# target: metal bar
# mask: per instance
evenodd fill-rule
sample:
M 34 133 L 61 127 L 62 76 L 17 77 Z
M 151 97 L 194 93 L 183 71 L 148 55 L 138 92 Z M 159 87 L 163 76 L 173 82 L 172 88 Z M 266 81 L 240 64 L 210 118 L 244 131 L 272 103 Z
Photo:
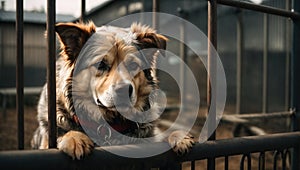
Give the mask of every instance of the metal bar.
M 262 98 L 262 111 L 263 113 L 267 113 L 268 99 L 268 48 L 269 44 L 268 27 L 268 14 L 265 13 L 264 15 L 263 22 L 264 22 L 263 27 L 263 63 L 263 81 Z
M 251 170 L 251 154 L 244 154 L 241 159 L 240 164 L 240 170 L 244 170 L 244 164 L 246 157 L 247 159 L 247 170 Z
M 242 59 L 244 48 L 244 38 L 243 19 L 243 15 L 242 10 L 238 9 L 237 14 L 237 47 L 236 45 L 237 49 L 237 75 L 236 82 L 237 86 L 236 91 L 236 114 L 240 114 L 241 110 L 240 108 L 241 104 L 241 88 L 242 68 Z
M 195 160 L 192 160 L 191 163 L 191 170 L 195 170 Z
M 184 65 L 187 64 L 187 50 L 185 45 L 186 39 L 186 30 L 185 21 L 187 17 L 186 11 L 182 10 L 184 9 L 179 8 L 178 11 L 180 17 L 184 19 L 185 20 L 182 20 L 179 27 L 180 31 L 180 39 L 179 52 L 180 58 L 181 58 L 183 62 L 180 63 L 180 69 L 179 67 L 180 73 L 180 80 L 181 92 L 180 90 L 181 98 L 181 105 L 184 107 L 180 109 L 186 109 L 186 103 L 187 105 L 186 98 L 186 70 L 184 69 Z
M 289 149 L 287 149 L 283 152 L 283 156 L 282 154 L 283 158 L 283 160 L 282 165 L 284 170 L 289 168 L 289 159 L 290 153 Z
M 295 147 L 299 145 L 300 136 L 300 132 L 288 132 L 286 133 L 281 133 L 269 135 L 244 137 L 212 141 L 208 141 L 202 144 L 196 144 L 188 155 L 182 157 L 181 161 L 186 161 L 195 159 L 198 160 L 204 159 L 212 157 L 218 157 L 236 155 L 246 153 L 262 152 L 276 150 L 280 150 L 292 147 Z
M 226 5 L 239 8 L 242 8 L 255 11 L 271 14 L 280 16 L 285 17 L 289 17 L 293 19 L 300 19 L 300 16 L 299 11 L 295 12 L 288 11 L 281 9 L 268 6 L 263 5 L 259 5 L 244 1 L 226 0 L 217 0 L 219 4 Z
M 279 118 L 290 117 L 294 116 L 295 113 L 292 111 L 289 111 L 285 112 L 280 112 L 264 113 L 257 113 L 241 114 L 237 115 L 233 114 L 229 115 L 229 114 L 227 115 L 225 115 L 221 118 L 223 119 L 227 119 L 225 120 L 232 118 L 247 119 L 251 119 L 268 118 Z
M 24 149 L 24 105 L 23 107 L 24 101 L 24 63 L 23 59 L 24 55 L 23 49 L 24 51 L 24 42 L 23 35 L 24 31 L 23 18 L 23 0 L 18 0 L 16 4 L 16 22 L 17 42 L 17 48 L 16 69 L 16 91 L 17 89 L 16 98 L 16 106 L 18 118 L 18 148 L 20 149 Z
M 229 168 L 229 157 L 227 156 L 225 156 L 224 165 L 224 170 L 228 170 Z
M 212 84 L 212 83 L 216 83 L 216 59 L 213 54 L 214 50 L 217 50 L 217 1 L 215 0 L 209 0 L 208 3 L 208 62 L 207 91 L 207 102 L 208 112 L 213 115 L 209 117 L 213 120 L 209 120 L 210 124 L 208 126 L 208 131 L 211 132 L 216 126 L 216 108 L 210 106 L 216 106 L 216 104 L 211 102 L 217 101 L 215 100 L 214 100 L 216 93 L 212 91 L 212 86 L 217 87 Z M 210 156 L 207 160 L 207 169 L 210 170 L 215 170 L 215 158 L 211 157 Z M 216 138 L 216 133 L 214 129 L 214 133 L 209 137 L 209 140 L 215 140 Z
M 259 170 L 265 170 L 265 153 L 264 152 L 260 152 L 259 159 L 259 165 L 258 166 Z
M 157 16 L 157 11 L 158 13 L 160 9 L 159 0 L 152 0 L 152 15 L 153 13 L 152 18 L 152 26 L 155 30 L 159 31 L 158 25 L 159 23 L 159 18 Z
M 292 69 L 291 74 L 292 72 L 291 79 L 291 86 L 292 84 L 291 91 L 291 106 L 295 111 L 295 115 L 292 121 L 292 125 L 293 131 L 299 131 L 300 129 L 299 117 L 300 113 L 300 75 L 299 77 L 300 69 L 300 50 L 299 46 L 300 42 L 299 38 L 300 36 L 300 19 L 296 19 L 298 20 L 294 20 L 293 29 L 293 48 L 291 60 L 292 64 Z M 292 170 L 299 170 L 300 168 L 300 146 L 298 145 L 299 146 L 292 150 Z M 300 12 L 300 1 L 298 0 L 294 0 L 293 7 L 296 12 Z
M 216 116 L 216 108 L 213 108 L 210 106 L 214 104 L 210 102 L 216 101 L 211 99 L 215 96 L 213 96 L 212 87 L 212 82 L 216 82 L 216 76 L 214 75 L 216 72 L 216 58 L 212 56 L 215 49 L 216 51 L 217 47 L 217 5 L 216 0 L 210 0 L 208 4 L 208 70 L 207 89 L 207 100 L 208 112 L 209 110 L 211 114 L 215 115 L 211 116 L 214 120 Z M 216 139 L 215 138 L 215 132 L 210 138 L 212 140 Z M 210 121 L 211 123 L 216 122 L 214 121 Z M 216 125 L 212 125 L 213 128 Z
M 48 54 L 47 61 L 47 88 L 48 94 L 47 92 L 48 98 L 48 118 L 49 140 L 49 148 L 56 148 L 56 77 L 55 66 L 56 56 L 55 25 L 55 19 L 56 15 L 55 8 L 56 8 L 55 4 L 55 0 L 47 0 L 47 40 L 48 46 L 47 50 Z
M 282 161 L 282 170 L 286 170 L 286 156 L 285 151 L 282 151 L 281 155 Z
M 176 164 L 183 162 L 194 160 L 202 160 L 211 157 L 221 157 L 233 155 L 277 150 L 281 150 L 297 146 L 299 144 L 300 136 L 300 132 L 290 132 L 288 133 L 276 134 L 272 135 L 260 136 L 245 137 L 212 141 L 208 141 L 204 143 L 197 143 L 187 155 L 179 157 L 171 150 L 162 154 L 151 157 L 133 159 L 135 158 L 121 157 L 111 153 L 123 152 L 124 153 L 142 153 L 151 150 L 162 150 L 169 145 L 166 143 L 145 144 L 133 145 L 125 145 L 96 148 L 93 152 L 93 154 L 86 157 L 80 161 L 74 161 L 69 157 L 63 153 L 55 149 L 43 150 L 9 151 L 0 151 L 0 169 L 39 169 L 43 168 L 44 170 L 51 169 L 74 169 L 76 166 L 76 169 L 93 169 L 98 166 L 102 168 L 109 167 L 110 170 L 113 166 L 121 167 L 128 165 L 144 164 L 151 165 L 150 167 L 164 167 L 173 163 Z
M 81 0 L 81 12 L 80 21 L 83 22 L 85 21 L 86 7 L 86 0 Z
M 291 56 L 291 21 L 288 19 L 286 19 L 285 22 L 285 30 L 286 28 L 285 35 L 285 44 L 286 56 L 285 73 L 285 110 L 289 110 L 290 108 L 290 74 L 291 68 L 290 70 L 291 62 L 290 64 Z M 291 10 L 291 0 L 286 0 L 286 5 L 285 3 L 286 10 Z

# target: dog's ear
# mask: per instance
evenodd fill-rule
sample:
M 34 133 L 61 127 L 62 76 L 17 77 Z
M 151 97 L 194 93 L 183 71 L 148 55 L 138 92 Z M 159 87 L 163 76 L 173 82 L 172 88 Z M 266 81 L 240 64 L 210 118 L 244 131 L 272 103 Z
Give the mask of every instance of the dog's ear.
M 162 35 L 152 32 L 148 33 L 143 33 L 137 34 L 137 39 L 136 39 L 138 43 L 137 45 L 142 51 L 142 52 L 146 58 L 147 62 L 149 63 L 152 68 L 156 68 L 156 61 L 158 56 L 160 55 L 165 56 L 166 44 L 167 38 Z
M 79 54 L 81 49 L 90 36 L 96 31 L 96 29 L 95 25 L 91 22 L 88 24 L 76 23 L 60 23 L 56 24 L 55 29 L 58 35 L 61 45 L 62 53 L 66 54 L 64 55 L 65 59 L 71 63 L 73 63 Z
M 167 38 L 164 36 L 157 33 L 156 32 L 156 31 L 148 26 L 135 23 L 134 22 L 131 26 L 131 32 L 135 35 L 137 43 L 136 45 L 138 45 L 140 49 L 150 48 L 154 48 L 166 50 L 166 44 Z
M 162 35 L 155 33 L 151 32 L 149 33 L 141 33 L 137 35 L 137 40 L 140 45 L 140 46 L 142 49 L 147 48 L 156 48 L 165 50 L 166 48 L 166 44 L 167 38 Z

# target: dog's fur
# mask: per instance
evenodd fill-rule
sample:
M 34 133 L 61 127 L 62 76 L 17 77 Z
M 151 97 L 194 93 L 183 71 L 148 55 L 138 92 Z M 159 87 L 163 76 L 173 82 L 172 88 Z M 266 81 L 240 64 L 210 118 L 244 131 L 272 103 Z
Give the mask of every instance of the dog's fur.
M 57 145 L 58 149 L 68 154 L 74 159 L 79 159 L 88 154 L 92 151 L 95 142 L 99 145 L 114 145 L 134 143 L 138 143 L 138 140 L 126 140 L 126 136 L 140 138 L 154 137 L 158 132 L 156 125 L 156 121 L 151 120 L 161 111 L 160 104 L 152 101 L 150 92 L 158 88 L 155 72 L 155 60 L 158 53 L 157 49 L 165 49 L 167 39 L 150 28 L 139 24 L 134 24 L 129 28 L 122 28 L 107 26 L 96 28 L 94 24 L 91 22 L 87 24 L 77 23 L 63 23 L 57 24 L 55 28 L 61 45 L 61 53 L 56 62 L 57 124 L 57 130 L 58 134 Z M 47 83 L 41 94 L 38 106 L 38 117 L 39 127 L 35 132 L 32 141 L 32 147 L 36 149 L 43 149 L 48 148 Z M 174 131 L 167 139 L 175 152 L 180 153 L 186 152 L 192 147 L 193 141 L 191 136 L 181 131 Z M 133 107 L 121 107 L 125 114 L 125 118 L 116 108 L 114 100 L 123 100 L 123 95 L 124 91 Z M 97 133 L 104 130 L 98 127 L 106 127 L 110 134 L 107 139 L 107 132 L 102 136 L 87 136 L 85 126 L 89 126 L 93 129 L 97 128 Z M 147 50 L 140 59 L 136 55 L 140 54 L 138 51 L 143 49 L 155 49 L 153 50 Z M 121 137 L 114 134 L 112 128 L 125 136 Z M 145 69 L 141 69 L 144 62 L 150 65 Z M 137 124 L 130 120 L 138 120 Z M 163 141 L 163 139 L 157 139 L 157 141 Z

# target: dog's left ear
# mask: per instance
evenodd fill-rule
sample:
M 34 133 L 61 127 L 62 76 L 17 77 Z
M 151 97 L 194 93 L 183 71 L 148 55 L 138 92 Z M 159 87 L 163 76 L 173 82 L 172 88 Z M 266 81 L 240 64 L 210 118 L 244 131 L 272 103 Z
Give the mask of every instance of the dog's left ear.
M 85 24 L 77 23 L 78 24 L 72 23 L 62 23 L 56 24 L 55 29 L 57 33 L 61 43 L 61 47 L 63 51 L 66 60 L 72 63 L 74 62 L 79 54 L 81 49 L 90 36 L 96 31 L 96 29 L 95 25 L 91 22 L 89 24 Z

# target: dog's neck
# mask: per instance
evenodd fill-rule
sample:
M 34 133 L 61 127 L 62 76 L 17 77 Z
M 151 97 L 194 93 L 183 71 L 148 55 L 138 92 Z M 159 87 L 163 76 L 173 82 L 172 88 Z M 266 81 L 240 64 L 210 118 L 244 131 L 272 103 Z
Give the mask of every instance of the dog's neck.
M 124 120 L 118 119 L 111 122 L 106 121 L 106 122 L 99 123 L 95 121 L 82 118 L 83 119 L 79 119 L 77 115 L 75 113 L 73 116 L 73 121 L 79 126 L 83 126 L 90 129 L 95 130 L 101 135 L 105 135 L 102 128 L 103 127 L 111 128 L 110 131 L 113 130 L 114 130 L 120 133 L 125 134 L 135 130 L 139 128 L 139 124 L 135 122 L 128 120 Z

